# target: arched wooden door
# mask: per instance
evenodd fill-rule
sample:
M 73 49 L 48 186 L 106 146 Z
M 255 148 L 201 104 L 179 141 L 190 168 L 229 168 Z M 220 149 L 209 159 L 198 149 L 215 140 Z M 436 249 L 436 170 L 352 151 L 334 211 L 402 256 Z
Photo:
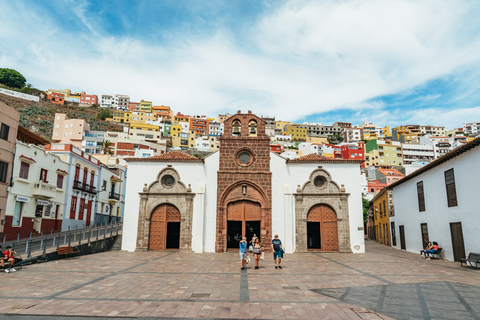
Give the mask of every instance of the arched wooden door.
M 309 248 L 320 249 L 320 251 L 339 251 L 338 238 L 337 217 L 333 209 L 326 205 L 320 204 L 311 208 L 307 216 L 307 233 Z M 312 239 L 318 239 L 319 243 L 318 247 L 311 245 Z
M 167 227 L 169 223 L 174 224 L 180 224 L 181 218 L 180 213 L 176 207 L 170 204 L 163 204 L 155 208 L 151 216 L 150 222 L 149 245 L 149 250 L 158 251 L 164 251 L 167 247 L 167 230 L 172 229 Z
M 261 206 L 256 202 L 245 200 L 240 200 L 228 204 L 227 209 L 227 247 L 232 248 L 238 248 L 238 241 L 234 240 L 236 235 L 242 236 L 243 235 L 247 237 L 247 241 L 250 241 L 254 234 L 260 239 L 261 233 L 261 222 L 262 218 L 261 211 Z

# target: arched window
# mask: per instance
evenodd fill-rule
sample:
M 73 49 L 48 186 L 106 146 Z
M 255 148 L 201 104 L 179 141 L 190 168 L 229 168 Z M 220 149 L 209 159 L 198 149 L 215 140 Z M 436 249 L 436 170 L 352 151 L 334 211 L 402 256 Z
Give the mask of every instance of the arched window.
M 248 125 L 249 129 L 249 136 L 257 136 L 257 122 L 254 120 L 250 120 Z
M 241 122 L 238 120 L 234 120 L 232 123 L 232 135 L 235 136 L 240 136 L 241 134 Z

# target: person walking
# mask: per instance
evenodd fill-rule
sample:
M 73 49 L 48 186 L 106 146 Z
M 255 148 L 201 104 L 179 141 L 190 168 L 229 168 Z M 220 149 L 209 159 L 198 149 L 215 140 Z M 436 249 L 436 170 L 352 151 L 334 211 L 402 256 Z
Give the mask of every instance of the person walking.
M 259 269 L 259 263 L 260 257 L 262 253 L 261 244 L 258 238 L 255 238 L 255 242 L 253 245 L 253 250 L 255 258 L 255 269 Z
M 241 241 L 239 243 L 239 252 L 241 263 L 241 270 L 244 270 L 245 268 L 245 262 L 247 258 L 247 242 L 246 237 L 243 237 Z
M 272 241 L 272 245 L 271 243 L 273 253 L 274 255 L 274 259 L 275 269 L 282 269 L 281 265 L 281 260 L 283 257 L 282 243 L 280 239 L 278 238 L 278 234 L 275 234 L 275 236 L 273 240 Z M 278 258 L 278 266 L 277 263 L 277 256 Z

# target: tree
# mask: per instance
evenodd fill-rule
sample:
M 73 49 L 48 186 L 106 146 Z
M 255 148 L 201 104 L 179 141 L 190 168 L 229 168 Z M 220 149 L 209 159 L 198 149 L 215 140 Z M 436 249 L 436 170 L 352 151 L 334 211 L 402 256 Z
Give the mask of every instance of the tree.
M 109 140 L 104 140 L 102 143 L 100 151 L 102 151 L 103 154 L 113 154 L 111 143 Z
M 106 109 L 101 109 L 97 114 L 97 118 L 101 120 L 105 120 L 107 118 L 111 118 L 112 116 L 112 114 Z
M 368 212 L 370 205 L 368 200 L 362 197 L 363 207 L 363 214 L 364 222 L 368 222 Z
M 10 87 L 22 89 L 25 86 L 26 82 L 26 80 L 24 76 L 15 70 L 6 68 L 0 68 L 0 83 Z

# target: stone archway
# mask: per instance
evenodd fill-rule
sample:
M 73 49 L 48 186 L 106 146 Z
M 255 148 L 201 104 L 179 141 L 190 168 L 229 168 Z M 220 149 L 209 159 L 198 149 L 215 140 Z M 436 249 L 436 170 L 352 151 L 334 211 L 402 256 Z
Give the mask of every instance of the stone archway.
M 238 229 L 246 232 L 246 225 L 247 221 L 259 221 L 259 234 L 257 234 L 261 241 L 269 241 L 271 238 L 271 212 L 270 203 L 264 190 L 255 183 L 249 180 L 241 180 L 232 184 L 220 195 L 217 207 L 217 229 L 216 252 L 223 252 L 227 251 L 229 239 L 228 229 L 229 221 L 241 221 L 242 227 Z M 267 245 L 266 251 L 269 250 Z
M 327 207 L 331 209 L 330 213 L 325 213 L 327 219 L 323 224 L 324 232 L 331 234 L 323 239 L 323 243 L 327 247 L 321 251 L 328 251 L 351 252 L 348 201 L 349 193 L 346 193 L 344 187 L 337 184 L 332 178 L 328 171 L 319 166 L 318 169 L 313 170 L 309 178 L 303 185 L 298 187 L 294 195 L 295 199 L 295 216 L 296 226 L 295 234 L 296 252 L 307 252 L 309 247 L 308 238 L 308 219 L 316 220 L 323 219 L 323 211 L 328 212 Z M 337 241 L 335 243 L 335 228 Z M 323 236 L 320 234 L 320 242 Z M 310 212 L 313 215 L 309 218 Z M 327 221 L 332 222 L 329 225 Z M 336 227 L 334 222 L 336 220 Z M 336 219 L 333 218 L 334 214 Z
M 159 250 L 167 249 L 168 223 L 178 223 L 176 232 L 179 234 L 178 246 L 181 251 L 191 251 L 193 211 L 193 201 L 195 194 L 191 192 L 190 186 L 186 187 L 180 179 L 178 172 L 169 165 L 158 174 L 156 179 L 149 185 L 145 184 L 143 192 L 139 193 L 140 197 L 138 229 L 136 251 Z
M 166 203 L 167 204 L 162 204 L 155 208 L 151 215 L 150 222 L 150 230 L 149 243 L 148 250 L 157 251 L 161 251 L 172 248 L 178 248 L 177 246 L 173 246 L 169 245 L 168 241 L 169 237 L 171 237 L 174 235 L 168 233 L 173 231 L 169 228 L 169 224 L 181 224 L 181 216 L 179 210 L 174 206 L 170 204 Z
M 339 251 L 338 239 L 337 218 L 335 211 L 330 206 L 323 204 L 319 204 L 311 207 L 307 215 L 307 245 L 309 249 L 316 247 L 316 246 L 312 244 L 312 240 L 318 238 L 318 249 L 321 251 Z M 309 229 L 309 223 L 311 226 Z M 315 233 L 318 230 L 318 234 Z M 316 227 L 318 223 L 318 228 Z

